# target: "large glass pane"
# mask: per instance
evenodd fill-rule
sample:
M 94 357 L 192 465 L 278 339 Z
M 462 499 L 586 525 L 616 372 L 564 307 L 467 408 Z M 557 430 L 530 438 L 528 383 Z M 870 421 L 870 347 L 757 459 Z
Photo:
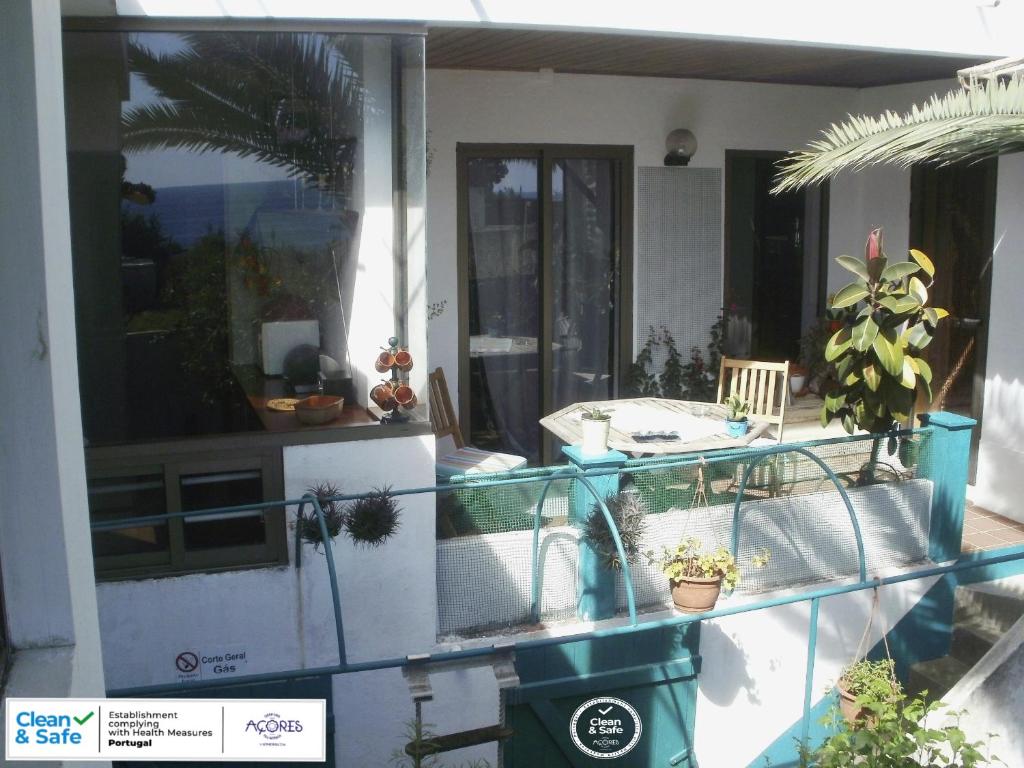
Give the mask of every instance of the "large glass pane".
M 140 472 L 134 475 L 90 479 L 88 490 L 91 518 L 98 522 L 165 514 L 167 510 L 164 477 L 161 469 L 153 472 Z M 168 552 L 168 528 L 165 524 L 140 526 L 101 531 L 96 531 L 93 535 L 94 557 Z
M 91 445 L 253 430 L 300 429 L 296 419 L 266 410 L 268 399 L 308 392 L 320 385 L 352 395 L 351 377 L 369 369 L 380 341 L 358 330 L 378 326 L 384 339 L 396 328 L 393 169 L 393 40 L 389 36 L 259 32 L 133 33 L 70 32 L 65 36 L 66 92 L 73 253 L 84 431 Z
M 573 158 L 556 160 L 552 166 L 552 273 L 554 306 L 552 344 L 553 408 L 558 409 L 576 402 L 608 400 L 614 396 L 614 374 L 618 350 L 618 323 L 616 302 L 618 274 L 616 215 L 617 197 L 614 160 Z
M 230 507 L 263 502 L 262 473 L 258 470 L 183 475 L 180 480 L 182 510 L 187 511 Z M 184 529 L 185 549 L 192 550 L 235 546 L 264 544 L 266 537 L 264 518 L 261 514 L 243 512 L 193 518 L 185 518 Z
M 540 373 L 539 341 L 541 328 L 540 300 L 541 273 L 539 254 L 540 229 L 538 163 L 534 158 L 472 158 L 468 160 L 468 239 L 470 395 L 470 442 L 475 446 L 539 459 Z

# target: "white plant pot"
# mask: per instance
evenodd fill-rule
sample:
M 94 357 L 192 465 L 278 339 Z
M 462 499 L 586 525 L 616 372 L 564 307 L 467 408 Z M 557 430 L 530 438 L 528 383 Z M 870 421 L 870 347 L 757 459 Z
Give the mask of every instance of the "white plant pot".
M 793 395 L 797 395 L 803 390 L 806 383 L 806 376 L 802 375 L 791 375 L 789 380 L 791 392 Z
M 585 418 L 581 418 L 583 437 L 581 452 L 585 455 L 600 455 L 608 452 L 608 439 L 610 428 L 610 419 L 597 420 Z

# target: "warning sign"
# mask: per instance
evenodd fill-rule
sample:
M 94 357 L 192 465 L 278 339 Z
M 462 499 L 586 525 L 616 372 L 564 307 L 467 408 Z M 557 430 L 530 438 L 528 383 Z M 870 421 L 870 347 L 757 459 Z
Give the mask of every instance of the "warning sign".
M 233 646 L 231 647 L 221 647 L 211 651 L 184 650 L 175 655 L 174 665 L 178 681 L 208 680 L 247 674 L 248 656 L 248 648 Z

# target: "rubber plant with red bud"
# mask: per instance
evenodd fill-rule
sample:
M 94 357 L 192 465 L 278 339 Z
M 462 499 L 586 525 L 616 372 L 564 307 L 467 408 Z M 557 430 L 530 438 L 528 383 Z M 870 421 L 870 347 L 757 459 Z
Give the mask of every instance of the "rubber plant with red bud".
M 883 252 L 881 229 L 874 229 L 867 238 L 864 261 L 844 255 L 835 260 L 858 279 L 834 294 L 830 309 L 843 311 L 844 322 L 826 343 L 825 359 L 835 364 L 838 387 L 826 396 L 820 421 L 823 426 L 838 418 L 850 435 L 858 428 L 877 434 L 889 432 L 899 423 L 910 420 L 918 393 L 931 400 L 932 372 L 922 353 L 932 340 L 936 325 L 950 313 L 943 309 L 928 306 L 928 292 L 934 281 L 935 268 L 928 256 L 916 249 L 910 249 L 910 260 L 890 263 Z

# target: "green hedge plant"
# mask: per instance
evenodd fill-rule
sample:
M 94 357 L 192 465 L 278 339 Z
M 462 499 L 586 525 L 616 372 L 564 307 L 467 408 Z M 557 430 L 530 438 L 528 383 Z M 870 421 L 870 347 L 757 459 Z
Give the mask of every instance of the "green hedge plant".
M 825 347 L 825 360 L 835 365 L 838 387 L 826 396 L 821 415 L 823 427 L 837 418 L 850 435 L 858 428 L 877 434 L 891 431 L 897 423 L 910 421 L 918 392 L 931 401 L 932 372 L 922 353 L 932 340 L 936 325 L 949 314 L 946 310 L 928 306 L 928 292 L 934 281 L 935 268 L 928 256 L 916 249 L 910 249 L 910 260 L 890 263 L 882 250 L 882 231 L 876 228 L 868 236 L 863 261 L 844 255 L 835 260 L 858 279 L 836 292 L 831 302 L 831 309 L 842 312 L 843 326 L 831 336 Z

